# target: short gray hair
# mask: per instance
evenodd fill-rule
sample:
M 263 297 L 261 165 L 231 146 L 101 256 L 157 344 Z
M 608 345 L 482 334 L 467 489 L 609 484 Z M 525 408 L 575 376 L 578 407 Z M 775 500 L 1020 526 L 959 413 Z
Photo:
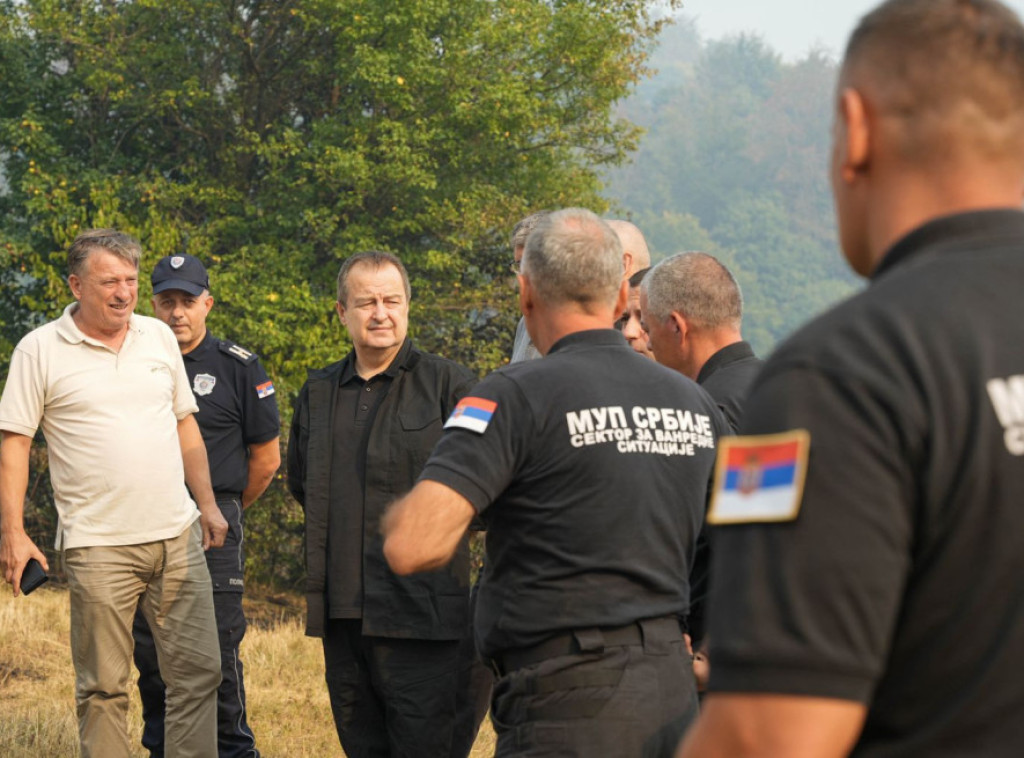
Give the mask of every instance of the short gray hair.
M 551 211 L 546 210 L 542 210 L 533 213 L 525 217 L 518 222 L 513 229 L 510 239 L 510 243 L 513 251 L 520 247 L 525 246 L 526 240 L 529 234 L 537 225 L 540 220 L 550 215 Z
M 141 245 L 133 236 L 108 228 L 85 230 L 75 238 L 67 252 L 67 273 L 81 278 L 87 260 L 94 251 L 101 250 L 112 254 L 128 262 L 138 271 L 141 255 Z
M 552 304 L 577 303 L 585 307 L 592 304 L 613 305 L 620 289 L 623 275 L 622 247 L 619 238 L 606 222 L 590 211 L 582 208 L 569 208 L 554 212 L 541 219 L 527 239 L 523 259 L 523 271 L 544 301 Z
M 655 318 L 661 320 L 667 319 L 673 312 L 678 312 L 699 327 L 708 329 L 729 328 L 739 330 L 742 318 L 742 296 L 738 283 L 730 271 L 713 256 L 699 252 L 686 252 L 669 257 L 652 268 L 645 277 L 642 286 L 646 294 L 648 309 Z
M 365 263 L 371 266 L 376 270 L 386 265 L 393 265 L 399 272 L 402 279 L 407 301 L 411 301 L 411 287 L 407 271 L 401 260 L 395 254 L 379 251 L 364 251 L 352 255 L 342 263 L 337 280 L 337 301 L 347 307 L 347 278 L 351 269 L 357 264 Z

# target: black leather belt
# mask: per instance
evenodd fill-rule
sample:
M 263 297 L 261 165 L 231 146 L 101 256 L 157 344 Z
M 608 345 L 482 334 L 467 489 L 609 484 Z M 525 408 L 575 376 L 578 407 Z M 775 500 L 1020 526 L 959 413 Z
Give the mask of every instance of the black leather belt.
M 583 628 L 562 633 L 529 647 L 513 648 L 498 653 L 490 663 L 500 677 L 511 671 L 538 663 L 544 660 L 564 655 L 602 652 L 606 647 L 661 644 L 682 639 L 682 633 L 677 616 L 667 616 L 641 620 L 623 626 Z
M 228 492 L 214 491 L 215 500 L 229 500 L 233 499 L 241 501 L 241 492 Z

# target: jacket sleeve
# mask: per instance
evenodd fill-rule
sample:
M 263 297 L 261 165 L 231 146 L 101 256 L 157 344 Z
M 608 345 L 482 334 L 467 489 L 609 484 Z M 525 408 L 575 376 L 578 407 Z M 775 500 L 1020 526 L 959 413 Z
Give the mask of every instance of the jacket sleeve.
M 287 485 L 291 494 L 301 505 L 305 506 L 305 484 L 306 462 L 308 443 L 308 383 L 302 387 L 295 405 L 289 436 L 287 454 Z
M 443 419 L 446 420 L 460 400 L 469 393 L 479 380 L 471 371 L 459 365 L 450 379 L 448 385 L 448 391 L 443 399 Z

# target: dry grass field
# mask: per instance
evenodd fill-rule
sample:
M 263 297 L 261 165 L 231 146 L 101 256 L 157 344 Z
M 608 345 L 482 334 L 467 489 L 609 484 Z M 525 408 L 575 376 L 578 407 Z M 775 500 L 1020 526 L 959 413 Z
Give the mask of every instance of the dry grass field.
M 67 592 L 59 586 L 47 585 L 28 597 L 12 598 L 8 584 L 0 585 L 0 756 L 7 758 L 71 758 L 78 755 L 73 692 L 74 680 L 69 647 L 69 617 Z M 322 670 L 322 653 L 319 641 L 303 636 L 301 611 L 293 598 L 267 597 L 246 603 L 251 625 L 242 646 L 251 723 L 260 749 L 266 758 L 327 758 L 343 756 L 333 726 Z M 133 688 L 129 716 L 129 732 L 134 745 L 139 745 L 141 714 L 137 693 Z M 494 755 L 494 736 L 486 722 L 471 755 L 475 758 Z M 145 758 L 146 752 L 139 746 L 134 755 Z

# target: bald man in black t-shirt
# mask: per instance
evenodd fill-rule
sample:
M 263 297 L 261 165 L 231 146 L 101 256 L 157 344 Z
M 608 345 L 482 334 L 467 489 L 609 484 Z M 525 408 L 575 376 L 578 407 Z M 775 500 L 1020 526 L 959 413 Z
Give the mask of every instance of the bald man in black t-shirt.
M 492 700 L 492 716 L 498 736 L 497 755 L 668 756 L 696 712 L 696 692 L 680 621 L 690 606 L 688 579 L 718 438 L 728 428 L 710 397 L 690 380 L 635 353 L 611 326 L 626 302 L 621 246 L 612 229 L 589 211 L 570 209 L 549 215 L 530 235 L 524 256 L 520 300 L 530 334 L 545 359 L 507 367 L 486 378 L 458 405 L 414 490 L 394 506 L 385 520 L 385 554 L 396 573 L 410 573 L 444 566 L 473 516 L 479 513 L 487 527 L 487 566 L 480 584 L 476 617 L 477 645 L 499 675 Z

